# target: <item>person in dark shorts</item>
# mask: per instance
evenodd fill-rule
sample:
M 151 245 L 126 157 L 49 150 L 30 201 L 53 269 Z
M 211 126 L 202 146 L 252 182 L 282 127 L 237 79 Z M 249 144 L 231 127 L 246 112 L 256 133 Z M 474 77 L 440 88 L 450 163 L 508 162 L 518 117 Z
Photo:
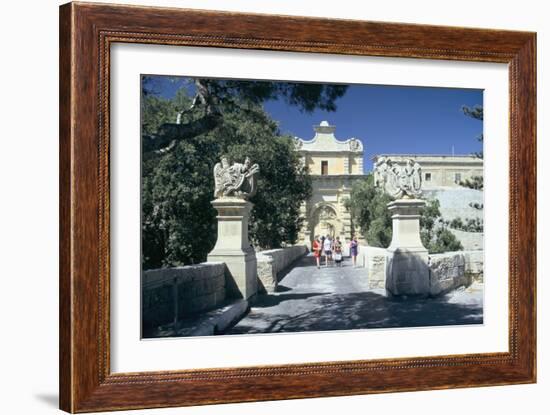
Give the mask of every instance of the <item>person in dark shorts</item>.
M 325 256 L 325 265 L 327 268 L 329 264 L 332 260 L 332 240 L 330 236 L 331 235 L 327 235 L 323 243 L 323 249 Z

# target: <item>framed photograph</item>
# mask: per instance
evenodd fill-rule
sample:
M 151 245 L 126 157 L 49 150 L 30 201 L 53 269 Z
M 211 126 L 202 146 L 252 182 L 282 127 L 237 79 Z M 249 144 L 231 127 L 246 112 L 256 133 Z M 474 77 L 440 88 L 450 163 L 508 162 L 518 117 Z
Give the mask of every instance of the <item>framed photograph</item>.
M 98 4 L 70 3 L 60 7 L 60 408 L 70 413 L 529 383 L 536 382 L 536 34 L 527 32 Z

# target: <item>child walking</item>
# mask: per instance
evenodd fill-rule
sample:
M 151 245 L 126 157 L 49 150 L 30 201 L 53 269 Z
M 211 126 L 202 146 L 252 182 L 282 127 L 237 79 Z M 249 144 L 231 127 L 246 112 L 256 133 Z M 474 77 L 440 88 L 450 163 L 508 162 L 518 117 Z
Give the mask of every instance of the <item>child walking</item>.
M 337 267 L 341 267 L 342 265 L 342 244 L 339 237 L 337 236 L 334 242 L 333 246 L 334 256 L 334 260 Z

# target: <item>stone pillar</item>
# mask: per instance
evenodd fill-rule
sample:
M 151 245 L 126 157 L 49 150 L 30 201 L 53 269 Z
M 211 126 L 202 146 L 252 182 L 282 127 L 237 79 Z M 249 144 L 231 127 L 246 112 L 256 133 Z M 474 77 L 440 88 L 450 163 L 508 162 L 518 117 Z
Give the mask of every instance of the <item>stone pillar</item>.
M 227 287 L 231 293 L 246 299 L 255 295 L 257 291 L 257 265 L 255 252 L 248 239 L 248 222 L 251 209 L 253 204 L 240 198 L 224 197 L 210 202 L 218 212 L 218 237 L 214 249 L 209 253 L 207 258 L 209 262 L 225 262 L 234 283 L 232 288 L 230 283 Z
M 364 171 L 363 170 L 363 157 L 356 157 L 356 162 L 358 169 L 357 173 L 355 174 L 362 175 L 363 175 Z
M 387 251 L 386 274 L 386 290 L 393 295 L 416 295 L 425 296 L 429 295 L 430 289 L 428 259 L 428 251 L 422 244 L 420 237 L 420 210 L 425 204 L 424 200 L 414 199 L 399 199 L 388 204 L 388 209 L 392 214 L 393 234 L 391 243 Z
M 302 242 L 299 244 L 304 245 L 305 245 L 310 252 L 312 249 L 312 243 L 311 239 L 312 239 L 311 231 L 307 230 L 305 230 L 304 232 L 303 230 L 303 235 Z
M 350 158 L 351 156 L 346 154 L 344 157 L 343 162 L 344 174 L 349 175 L 350 173 Z

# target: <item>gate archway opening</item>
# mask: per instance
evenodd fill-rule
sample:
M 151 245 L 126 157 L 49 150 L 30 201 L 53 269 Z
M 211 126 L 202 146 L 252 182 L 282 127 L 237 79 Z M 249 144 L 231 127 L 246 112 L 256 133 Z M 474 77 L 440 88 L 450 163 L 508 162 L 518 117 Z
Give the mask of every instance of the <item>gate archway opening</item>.
M 312 216 L 313 221 L 311 222 L 310 233 L 311 242 L 313 242 L 315 235 L 324 236 L 330 235 L 333 239 L 337 236 L 341 235 L 343 231 L 343 224 L 341 220 L 338 216 L 335 207 L 329 204 L 321 204 L 315 208 L 315 210 Z

